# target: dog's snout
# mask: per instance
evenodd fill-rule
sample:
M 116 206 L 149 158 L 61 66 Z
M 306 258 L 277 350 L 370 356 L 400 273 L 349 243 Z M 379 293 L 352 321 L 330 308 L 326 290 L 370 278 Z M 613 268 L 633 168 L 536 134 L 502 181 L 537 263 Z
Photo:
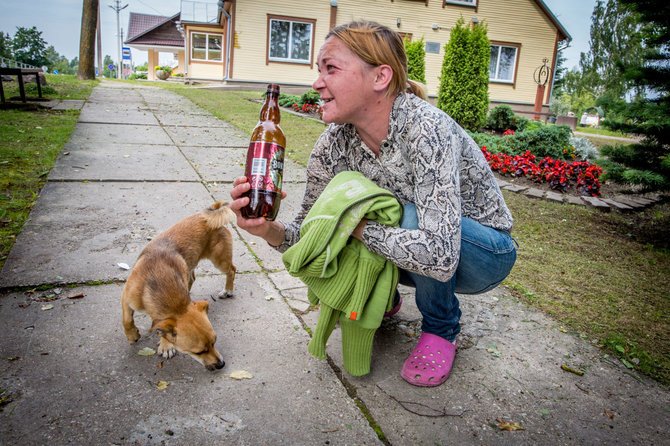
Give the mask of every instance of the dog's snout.
M 216 364 L 216 369 L 220 369 L 224 367 L 225 366 L 225 362 L 222 360 Z

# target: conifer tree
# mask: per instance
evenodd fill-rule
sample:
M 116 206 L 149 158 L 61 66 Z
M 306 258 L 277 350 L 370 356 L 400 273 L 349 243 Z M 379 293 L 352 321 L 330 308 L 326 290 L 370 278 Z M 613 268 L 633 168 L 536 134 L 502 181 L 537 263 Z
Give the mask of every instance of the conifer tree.
M 643 25 L 644 40 L 647 51 L 644 64 L 619 64 L 622 75 L 645 93 L 638 95 L 628 102 L 604 97 L 598 101 L 608 112 L 605 124 L 610 129 L 642 136 L 642 140 L 638 143 L 627 146 L 615 146 L 603 147 L 600 153 L 608 158 L 599 162 L 606 170 L 608 178 L 620 183 L 639 186 L 646 190 L 670 190 L 670 5 L 664 0 L 619 0 L 625 5 L 640 14 Z
M 489 76 L 490 42 L 487 36 L 487 27 L 484 23 L 476 24 L 470 29 L 465 23 L 464 18 L 460 17 L 452 29 L 449 42 L 446 44 L 438 94 L 437 106 L 448 114 L 462 126 L 471 131 L 477 131 L 485 125 L 489 102 L 488 92 Z
M 426 83 L 425 74 L 425 58 L 424 37 L 416 41 L 412 42 L 407 38 L 404 39 L 404 44 L 407 56 L 408 70 L 408 78 L 424 84 Z

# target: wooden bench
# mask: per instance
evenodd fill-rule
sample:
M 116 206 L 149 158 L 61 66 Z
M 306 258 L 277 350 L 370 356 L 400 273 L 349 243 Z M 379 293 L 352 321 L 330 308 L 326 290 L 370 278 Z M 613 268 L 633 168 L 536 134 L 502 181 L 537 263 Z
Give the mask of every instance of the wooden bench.
M 42 69 L 31 68 L 33 69 L 25 68 L 12 68 L 0 67 L 0 96 L 2 104 L 6 102 L 3 85 L 2 75 L 16 75 L 18 78 L 20 95 L 22 103 L 26 103 L 26 97 L 23 76 L 28 75 L 35 75 L 35 79 L 37 84 L 38 94 L 39 98 L 42 99 L 42 91 L 38 73 L 42 73 Z

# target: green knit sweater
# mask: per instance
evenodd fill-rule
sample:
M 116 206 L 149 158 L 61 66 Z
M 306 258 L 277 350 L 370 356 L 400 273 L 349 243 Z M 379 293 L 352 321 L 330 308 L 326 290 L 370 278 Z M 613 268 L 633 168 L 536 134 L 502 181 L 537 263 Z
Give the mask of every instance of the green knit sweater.
M 402 207 L 390 192 L 379 187 L 358 172 L 346 171 L 335 176 L 321 194 L 302 223 L 299 242 L 288 249 L 282 257 L 288 273 L 299 278 L 308 286 L 308 298 L 312 304 L 320 304 L 321 308 L 318 322 L 308 349 L 314 357 L 326 359 L 326 343 L 339 319 L 342 331 L 343 368 L 353 376 L 369 374 L 373 338 L 376 330 L 380 325 L 384 312 L 390 310 L 398 281 L 398 270 L 396 266 L 377 254 L 371 252 L 358 240 L 350 236 L 362 218 L 373 220 L 385 225 L 398 226 L 402 216 Z

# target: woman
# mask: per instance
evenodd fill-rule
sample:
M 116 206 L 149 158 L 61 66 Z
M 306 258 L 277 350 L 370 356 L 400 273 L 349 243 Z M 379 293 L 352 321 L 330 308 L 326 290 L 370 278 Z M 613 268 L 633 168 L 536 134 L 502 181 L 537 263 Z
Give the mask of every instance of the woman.
M 331 124 L 316 143 L 308 163 L 306 192 L 301 209 L 292 223 L 242 218 L 239 211 L 249 200 L 241 197 L 250 187 L 245 177 L 235 179 L 231 207 L 238 215 L 238 226 L 264 239 L 282 252 L 298 241 L 301 222 L 321 192 L 336 174 L 343 171 L 358 171 L 379 186 L 392 192 L 405 208 L 400 228 L 363 220 L 352 234 L 370 250 L 386 258 L 400 268 L 400 282 L 416 288 L 416 303 L 423 316 L 421 338 L 402 368 L 401 375 L 409 383 L 420 386 L 437 386 L 448 378 L 456 351 L 461 312 L 455 292 L 470 294 L 482 293 L 495 287 L 508 275 L 516 258 L 514 243 L 510 235 L 513 219 L 488 165 L 476 143 L 445 113 L 426 102 L 421 85 L 407 79 L 407 61 L 403 43 L 398 34 L 386 27 L 372 22 L 355 22 L 335 27 L 328 35 L 318 55 L 319 76 L 313 85 L 323 101 L 323 121 Z M 391 313 L 399 309 L 400 301 Z

